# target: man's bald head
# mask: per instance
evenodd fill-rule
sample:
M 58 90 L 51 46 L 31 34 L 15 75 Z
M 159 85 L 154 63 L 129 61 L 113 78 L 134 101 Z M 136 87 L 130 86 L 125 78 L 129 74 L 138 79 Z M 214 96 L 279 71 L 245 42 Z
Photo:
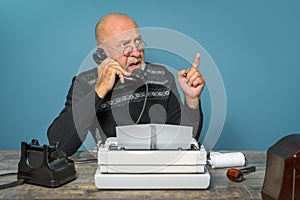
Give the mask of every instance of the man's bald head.
M 102 18 L 97 24 L 95 30 L 95 35 L 97 43 L 98 44 L 99 44 L 105 40 L 115 35 L 120 33 L 131 29 L 138 28 L 138 27 L 135 21 L 128 16 L 124 14 L 116 13 L 112 13 L 114 14 L 109 14 Z

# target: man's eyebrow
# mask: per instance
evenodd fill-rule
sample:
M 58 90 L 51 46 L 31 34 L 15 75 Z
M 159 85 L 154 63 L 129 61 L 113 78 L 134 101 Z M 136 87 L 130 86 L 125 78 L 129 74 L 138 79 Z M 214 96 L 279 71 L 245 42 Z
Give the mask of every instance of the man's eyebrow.
M 122 39 L 124 40 L 120 40 L 118 43 L 118 46 L 129 43 L 131 40 L 129 39 Z
M 140 34 L 136 36 L 135 39 L 135 40 L 138 39 L 142 39 L 142 36 Z

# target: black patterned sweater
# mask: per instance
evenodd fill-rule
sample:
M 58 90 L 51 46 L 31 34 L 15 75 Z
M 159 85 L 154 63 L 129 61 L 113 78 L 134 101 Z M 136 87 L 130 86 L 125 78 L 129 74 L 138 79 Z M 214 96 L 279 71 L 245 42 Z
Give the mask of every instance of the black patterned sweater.
M 125 125 L 154 123 L 165 124 L 184 125 L 193 127 L 193 135 L 198 141 L 202 126 L 203 118 L 200 101 L 198 109 L 191 109 L 184 103 L 180 99 L 174 76 L 164 67 L 159 65 L 147 63 L 145 69 L 145 80 L 125 80 L 124 85 L 117 80 L 112 90 L 103 98 L 98 97 L 94 89 L 97 82 L 97 68 L 82 73 L 74 77 L 66 99 L 65 106 L 58 116 L 49 127 L 47 133 L 50 144 L 59 143 L 67 155 L 72 155 L 80 148 L 89 131 L 96 140 L 98 135 L 104 140 L 108 137 L 112 137 L 116 136 L 116 126 Z

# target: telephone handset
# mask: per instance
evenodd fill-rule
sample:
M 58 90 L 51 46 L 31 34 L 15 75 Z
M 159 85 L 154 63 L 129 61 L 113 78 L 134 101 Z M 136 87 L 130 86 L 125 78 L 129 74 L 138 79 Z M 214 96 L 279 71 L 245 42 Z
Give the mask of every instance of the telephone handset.
M 102 48 L 98 48 L 94 54 L 93 52 L 93 58 L 95 62 L 99 65 L 107 58 L 107 56 L 105 52 Z
M 143 81 L 145 81 L 145 74 L 144 70 L 140 69 L 135 69 L 134 71 L 133 69 L 131 76 L 127 77 L 129 76 L 124 76 L 124 79 L 136 81 L 138 79 L 139 79 Z M 107 58 L 107 56 L 105 52 L 102 48 L 98 48 L 94 54 L 93 53 L 93 58 L 95 62 L 99 65 Z

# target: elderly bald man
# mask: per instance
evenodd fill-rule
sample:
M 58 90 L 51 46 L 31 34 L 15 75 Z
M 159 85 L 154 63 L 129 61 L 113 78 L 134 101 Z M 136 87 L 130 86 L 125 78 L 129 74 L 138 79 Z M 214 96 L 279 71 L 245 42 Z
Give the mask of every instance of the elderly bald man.
M 198 140 L 202 129 L 203 117 L 201 108 L 200 95 L 205 85 L 205 81 L 198 69 L 200 61 L 200 53 L 196 54 L 192 66 L 189 66 L 188 70 L 179 70 L 177 76 L 177 81 L 184 95 L 184 102 L 181 102 L 179 93 L 176 86 L 176 81 L 173 75 L 163 66 L 145 62 L 144 51 L 145 44 L 135 21 L 125 14 L 114 13 L 104 16 L 97 24 L 95 30 L 95 35 L 98 48 L 105 53 L 105 59 L 94 69 L 81 73 L 73 78 L 72 83 L 67 96 L 65 106 L 50 126 L 47 133 L 50 145 L 59 142 L 67 155 L 72 155 L 80 148 L 89 131 L 95 139 L 100 136 L 104 140 L 108 137 L 112 137 L 116 136 L 116 126 L 125 125 L 154 123 L 193 126 L 193 136 Z M 135 71 L 142 70 L 143 74 L 142 78 L 132 78 Z

